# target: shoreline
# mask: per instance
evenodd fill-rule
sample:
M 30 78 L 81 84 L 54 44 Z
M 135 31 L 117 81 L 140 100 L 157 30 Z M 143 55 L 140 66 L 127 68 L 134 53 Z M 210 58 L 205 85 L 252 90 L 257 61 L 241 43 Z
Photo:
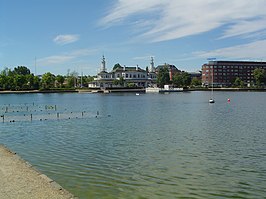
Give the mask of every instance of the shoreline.
M 0 91 L 0 94 L 21 94 L 36 93 L 76 93 L 79 91 L 75 90 L 46 90 L 42 91 L 36 90 L 24 90 L 22 91 Z
M 139 88 L 141 89 L 132 89 L 123 88 L 119 89 L 85 89 L 65 90 L 46 90 L 42 91 L 36 90 L 13 91 L 0 91 L 0 94 L 31 94 L 40 93 L 44 94 L 49 93 L 113 93 L 130 92 L 145 93 L 145 89 Z M 214 91 L 229 92 L 266 92 L 266 88 L 213 88 Z M 182 92 L 201 91 L 211 91 L 211 88 L 189 88 L 181 91 L 179 89 L 178 91 L 172 90 L 166 90 L 162 92 Z
M 213 91 L 224 92 L 266 92 L 266 89 L 256 88 L 214 88 L 213 87 Z M 148 92 L 151 93 L 163 93 L 180 92 L 191 92 L 198 91 L 207 92 L 211 92 L 212 90 L 211 88 L 183 88 L 183 90 L 176 90 L 172 89 L 166 90 L 159 90 L 156 92 Z
M 4 145 L 0 144 L 0 177 L 1 181 L 0 192 L 0 198 L 10 199 L 15 198 L 26 199 L 30 198 L 51 199 L 78 199 L 74 195 L 69 192 L 53 180 L 43 174 L 35 168 L 29 163 L 23 159 Z
M 266 89 L 264 88 L 213 88 L 213 91 L 230 92 L 266 92 Z M 187 89 L 187 91 L 211 91 L 211 88 L 190 88 L 192 89 Z

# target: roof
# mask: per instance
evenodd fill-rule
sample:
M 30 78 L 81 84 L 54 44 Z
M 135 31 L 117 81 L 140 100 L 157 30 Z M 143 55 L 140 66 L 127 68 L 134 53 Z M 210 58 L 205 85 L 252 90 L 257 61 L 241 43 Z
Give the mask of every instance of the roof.
M 108 74 L 108 72 L 104 71 L 102 71 L 97 74 Z
M 266 62 L 258 61 L 209 61 L 207 65 L 211 65 L 215 64 L 220 65 L 228 65 L 228 64 L 232 65 L 233 63 L 233 65 L 240 64 L 238 65 L 250 64 L 255 65 L 253 64 L 257 65 L 261 65 L 259 64 L 264 65 L 266 65 Z
M 126 71 L 127 72 L 144 72 L 146 71 L 138 67 L 137 71 L 136 68 L 137 67 L 118 67 L 111 71 L 112 73 L 117 72 L 122 72 Z
M 175 70 L 179 71 L 179 69 L 177 69 L 175 65 L 168 64 L 164 64 L 162 65 L 158 65 L 156 68 L 157 71 L 162 68 L 167 67 L 168 69 Z

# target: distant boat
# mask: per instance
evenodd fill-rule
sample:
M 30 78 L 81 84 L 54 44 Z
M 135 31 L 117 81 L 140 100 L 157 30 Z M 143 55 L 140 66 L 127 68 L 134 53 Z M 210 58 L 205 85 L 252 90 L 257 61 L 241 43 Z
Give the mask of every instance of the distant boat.
M 136 93 L 137 96 L 141 94 L 137 93 Z
M 215 103 L 215 101 L 213 95 L 213 67 L 212 70 L 212 85 L 211 98 L 209 99 L 209 103 Z
M 209 99 L 209 103 L 215 103 L 214 99 L 210 98 L 212 99 Z

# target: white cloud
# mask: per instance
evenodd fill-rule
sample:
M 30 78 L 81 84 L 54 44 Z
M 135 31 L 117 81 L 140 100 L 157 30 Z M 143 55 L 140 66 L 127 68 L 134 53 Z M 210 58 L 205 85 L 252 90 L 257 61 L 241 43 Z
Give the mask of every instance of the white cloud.
M 149 39 L 154 42 L 170 40 L 192 35 L 194 35 L 210 31 L 219 27 L 225 27 L 227 28 L 222 34 L 221 38 L 225 38 L 235 36 L 252 33 L 264 30 L 266 29 L 266 14 L 265 9 L 266 5 L 266 1 L 260 0 L 230 0 L 180 0 L 176 1 L 170 0 L 134 0 L 130 1 L 126 0 L 118 0 L 114 7 L 109 12 L 100 22 L 100 25 L 108 27 L 121 23 L 131 24 L 136 26 L 139 28 L 143 27 L 139 36 Z M 251 26 L 251 28 L 245 28 L 246 25 Z M 134 25 L 136 20 L 138 25 Z M 144 25 L 140 26 L 140 21 Z
M 253 59 L 261 60 L 265 60 L 266 58 L 266 53 L 265 55 L 266 49 L 266 40 L 258 40 L 260 41 L 255 41 L 247 44 L 239 45 L 234 46 L 225 48 L 217 49 L 212 51 L 204 52 L 195 52 L 194 55 L 203 58 L 214 57 L 218 58 L 231 59 L 250 59 L 255 60 Z
M 97 51 L 97 49 L 80 49 L 78 50 L 77 50 L 70 52 L 59 55 L 54 55 L 42 58 L 37 60 L 38 64 L 43 65 L 49 65 L 60 64 L 64 63 L 69 62 L 75 59 L 90 55 Z
M 265 17 L 254 20 L 251 20 L 239 21 L 230 27 L 226 30 L 225 30 L 224 34 L 221 38 L 221 39 L 231 37 L 243 35 L 243 36 L 253 34 L 253 33 L 264 32 L 266 29 L 266 15 Z
M 146 13 L 152 10 L 162 3 L 160 2 L 162 1 L 154 0 L 156 1 L 150 0 L 134 0 L 130 1 L 126 0 L 118 0 L 116 4 L 112 9 L 109 14 L 102 19 L 101 18 L 100 24 L 103 25 L 111 25 L 122 21 L 129 16 L 138 13 L 142 13 L 146 12 Z
M 37 60 L 38 64 L 46 65 L 55 64 L 59 64 L 64 63 L 73 59 L 75 57 L 68 55 L 53 55 L 55 56 L 50 56 L 43 58 Z
M 56 44 L 63 45 L 75 42 L 79 40 L 79 35 L 60 35 L 56 36 L 53 40 Z

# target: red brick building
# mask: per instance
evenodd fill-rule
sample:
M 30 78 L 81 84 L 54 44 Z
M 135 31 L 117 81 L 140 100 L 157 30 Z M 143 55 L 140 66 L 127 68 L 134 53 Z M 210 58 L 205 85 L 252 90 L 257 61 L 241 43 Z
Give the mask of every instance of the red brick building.
M 202 68 L 202 84 L 206 86 L 212 85 L 212 81 L 214 86 L 218 86 L 220 87 L 227 86 L 231 86 L 235 79 L 238 77 L 247 85 L 253 84 L 255 80 L 254 81 L 253 73 L 254 69 L 259 68 L 265 69 L 266 71 L 266 62 L 262 62 L 242 61 L 209 61 L 208 63 L 203 65 Z

